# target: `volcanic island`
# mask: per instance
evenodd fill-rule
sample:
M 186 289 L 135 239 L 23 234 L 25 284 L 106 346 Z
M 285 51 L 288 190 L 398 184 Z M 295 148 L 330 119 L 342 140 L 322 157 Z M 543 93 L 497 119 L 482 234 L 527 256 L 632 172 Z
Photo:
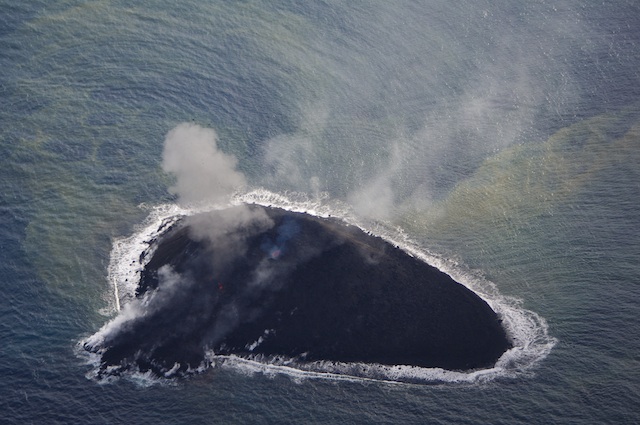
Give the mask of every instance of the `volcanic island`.
M 405 365 L 461 371 L 491 367 L 512 345 L 499 316 L 481 297 L 443 272 L 381 238 L 370 234 L 337 218 L 323 217 L 266 206 L 243 205 L 181 218 L 151 242 L 149 251 L 139 259 L 144 264 L 133 303 L 138 303 L 137 315 L 99 338 L 85 342 L 85 350 L 100 354 L 100 374 L 119 374 L 128 370 L 149 371 L 157 376 L 183 375 L 201 367 L 208 354 L 267 360 L 275 356 L 289 358 L 300 364 L 323 361 L 388 365 Z M 231 226 L 226 225 L 234 217 L 248 217 Z M 207 223 L 208 231 L 201 232 L 202 223 Z

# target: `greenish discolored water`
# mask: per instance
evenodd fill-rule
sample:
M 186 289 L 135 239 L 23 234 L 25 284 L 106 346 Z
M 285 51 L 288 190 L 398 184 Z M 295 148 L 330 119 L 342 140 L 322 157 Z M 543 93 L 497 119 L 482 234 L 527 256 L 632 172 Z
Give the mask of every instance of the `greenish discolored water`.
M 3 284 L 0 329 L 0 418 L 7 423 L 301 423 L 637 423 L 640 419 L 640 347 L 638 197 L 640 190 L 640 7 L 633 2 L 467 2 L 359 3 L 334 1 L 300 5 L 285 1 L 146 3 L 135 6 L 119 1 L 0 2 L 0 224 L 0 267 Z M 443 380 L 426 378 L 418 385 L 317 376 L 256 367 L 217 367 L 184 381 L 160 384 L 136 376 L 98 384 L 76 345 L 114 316 L 112 246 L 127 246 L 127 237 L 144 233 L 140 226 L 165 213 L 157 207 L 176 202 L 167 189 L 174 181 L 161 170 L 162 143 L 168 131 L 185 121 L 216 129 L 220 150 L 236 156 L 248 183 L 245 198 L 347 216 L 373 232 L 399 238 L 505 308 L 520 311 L 534 322 L 513 325 L 526 334 L 522 348 L 543 348 L 485 379 L 454 375 Z

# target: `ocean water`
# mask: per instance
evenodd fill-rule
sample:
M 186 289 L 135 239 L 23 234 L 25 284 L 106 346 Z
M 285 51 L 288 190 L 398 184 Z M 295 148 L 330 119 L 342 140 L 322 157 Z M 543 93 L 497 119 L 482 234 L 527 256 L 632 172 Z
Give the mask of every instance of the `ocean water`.
M 583 2 L 433 1 L 404 3 L 327 1 L 306 4 L 284 1 L 126 3 L 119 1 L 0 1 L 0 267 L 3 287 L 0 308 L 0 423 L 640 423 L 640 217 L 640 6 L 634 1 Z M 429 259 L 519 319 L 512 329 L 523 334 L 520 357 L 498 370 L 463 376 L 437 371 L 421 371 L 427 378 L 409 383 L 228 363 L 183 380 L 162 381 L 134 375 L 105 382 L 92 378 L 93 366 L 78 345 L 117 315 L 114 288 L 119 274 L 133 272 L 117 260 L 138 254 L 135 241 L 156 218 L 174 214 L 173 179 L 161 170 L 164 135 L 182 121 L 216 129 L 219 149 L 235 157 L 249 184 L 236 198 L 342 216 Z

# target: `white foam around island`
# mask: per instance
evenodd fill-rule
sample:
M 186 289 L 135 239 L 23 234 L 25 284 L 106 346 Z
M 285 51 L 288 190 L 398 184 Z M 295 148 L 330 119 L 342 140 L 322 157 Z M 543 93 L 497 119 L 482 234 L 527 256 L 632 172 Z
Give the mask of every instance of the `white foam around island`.
M 303 194 L 293 193 L 274 193 L 264 189 L 257 189 L 250 192 L 235 195 L 229 203 L 196 208 L 183 208 L 171 203 L 152 207 L 147 218 L 131 236 L 114 240 L 107 277 L 113 286 L 115 313 L 121 313 L 121 306 L 133 299 L 141 272 L 153 253 L 152 241 L 183 216 L 205 211 L 220 209 L 243 203 L 271 206 L 321 217 L 335 217 L 383 239 L 445 272 L 483 298 L 501 318 L 514 347 L 503 354 L 492 368 L 465 372 L 448 371 L 438 368 L 426 368 L 399 365 L 393 366 L 374 364 L 330 362 L 302 362 L 281 356 L 241 358 L 236 356 L 220 356 L 210 353 L 201 370 L 211 365 L 218 367 L 230 367 L 245 373 L 286 374 L 294 379 L 317 378 L 341 380 L 370 380 L 392 382 L 419 382 L 423 383 L 452 382 L 476 383 L 489 381 L 501 377 L 514 377 L 531 374 L 533 367 L 546 357 L 556 343 L 556 339 L 549 335 L 546 321 L 534 312 L 524 309 L 518 299 L 501 295 L 494 284 L 466 270 L 455 262 L 428 252 L 413 242 L 400 229 L 377 222 L 361 222 L 344 203 L 330 200 L 327 196 L 310 198 Z M 146 375 L 140 380 L 148 384 L 150 378 Z

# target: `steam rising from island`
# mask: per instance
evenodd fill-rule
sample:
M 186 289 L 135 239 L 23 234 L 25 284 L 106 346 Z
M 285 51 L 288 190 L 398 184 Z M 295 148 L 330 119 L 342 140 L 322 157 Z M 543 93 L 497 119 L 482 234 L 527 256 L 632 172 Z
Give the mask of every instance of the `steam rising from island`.
M 276 357 L 287 357 L 293 365 L 322 361 L 409 365 L 467 371 L 492 366 L 511 345 L 499 318 L 483 299 L 444 273 L 383 240 L 339 220 L 255 205 L 241 205 L 182 217 L 150 244 L 137 287 L 136 297 L 110 322 L 83 343 L 86 350 L 100 355 L 99 376 L 118 375 L 127 371 L 149 371 L 158 376 L 175 376 L 211 365 L 211 353 L 268 361 Z M 162 167 L 177 177 L 173 189 L 182 205 L 202 205 L 224 202 L 232 192 L 246 185 L 245 177 L 235 169 L 236 159 L 217 150 L 214 130 L 183 123 L 167 134 Z

